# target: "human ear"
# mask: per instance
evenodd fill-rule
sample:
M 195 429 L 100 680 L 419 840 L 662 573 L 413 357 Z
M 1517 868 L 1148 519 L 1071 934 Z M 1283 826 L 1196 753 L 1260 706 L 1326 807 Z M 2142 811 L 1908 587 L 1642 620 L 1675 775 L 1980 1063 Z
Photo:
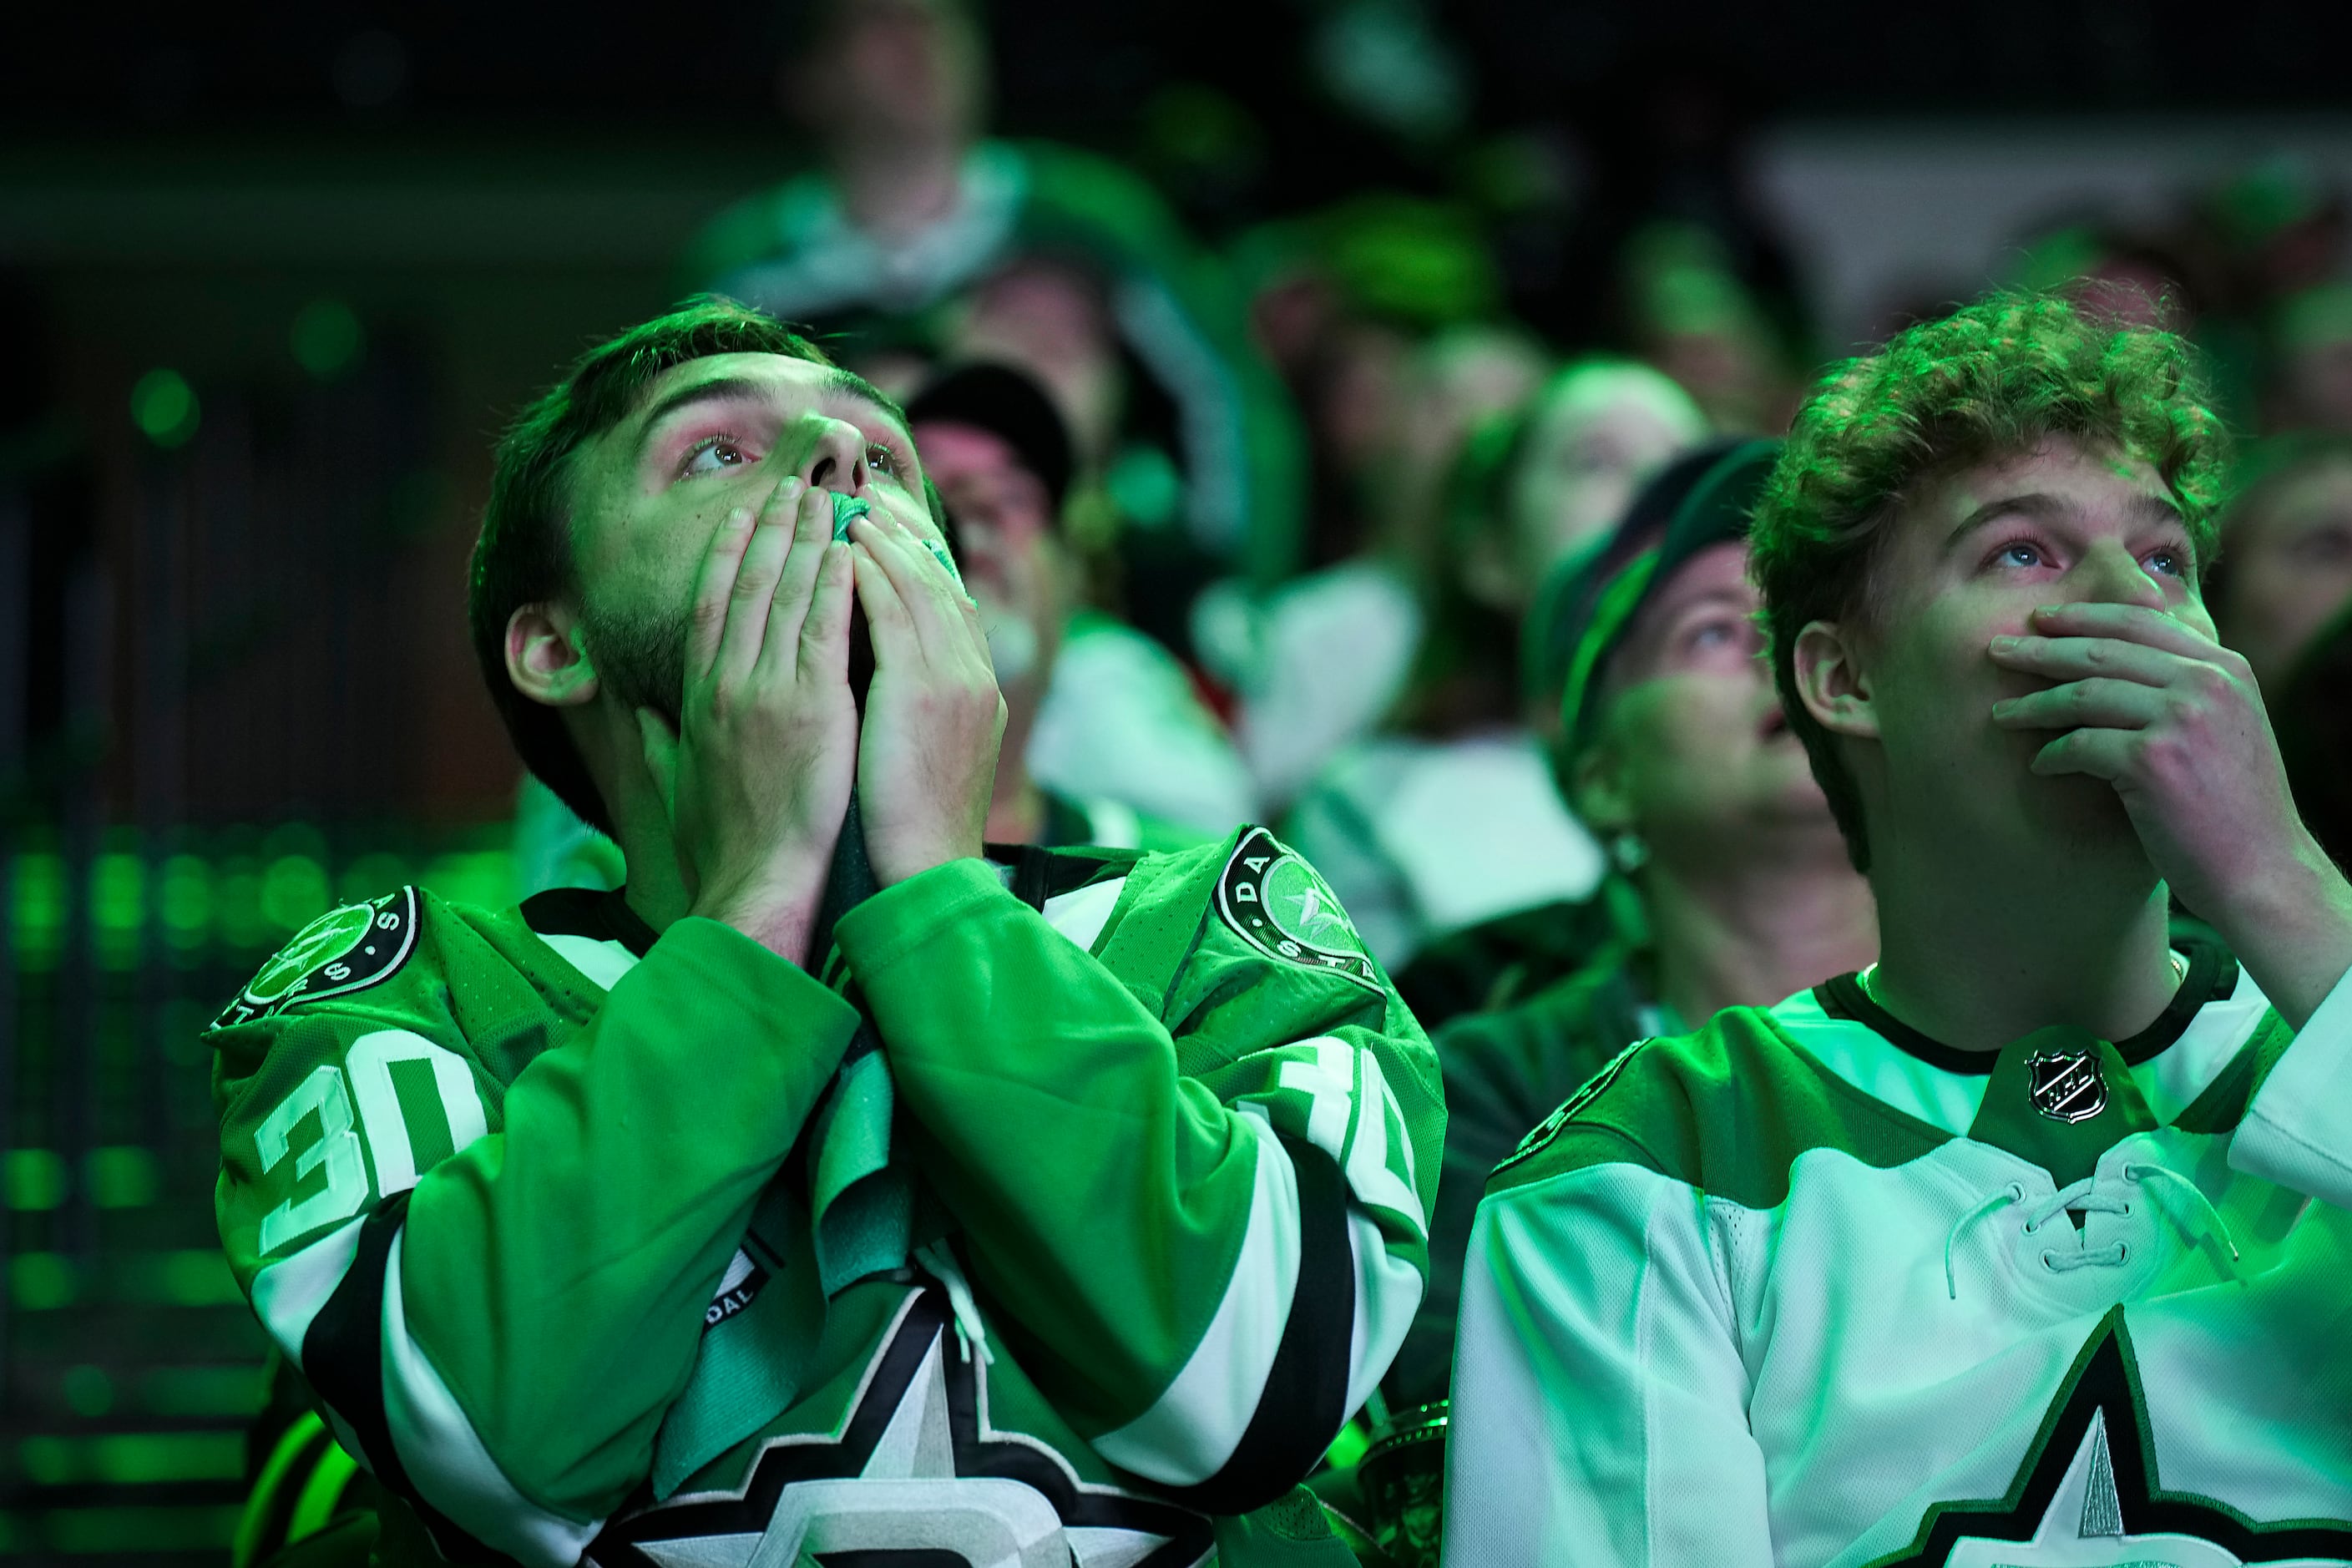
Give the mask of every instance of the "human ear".
M 1797 693 L 1811 718 L 1832 734 L 1877 740 L 1879 733 L 1869 678 L 1852 634 L 1837 623 L 1819 620 L 1808 624 L 1799 634 L 1791 651 Z
M 577 616 L 563 606 L 532 603 L 520 607 L 509 617 L 504 648 L 507 677 L 518 691 L 532 700 L 553 707 L 578 706 L 593 700 L 599 689 L 597 675 L 584 647 Z
M 1570 803 L 1578 818 L 1599 839 L 1633 827 L 1635 816 L 1633 795 L 1615 748 L 1602 742 L 1588 745 L 1570 766 L 1568 782 Z

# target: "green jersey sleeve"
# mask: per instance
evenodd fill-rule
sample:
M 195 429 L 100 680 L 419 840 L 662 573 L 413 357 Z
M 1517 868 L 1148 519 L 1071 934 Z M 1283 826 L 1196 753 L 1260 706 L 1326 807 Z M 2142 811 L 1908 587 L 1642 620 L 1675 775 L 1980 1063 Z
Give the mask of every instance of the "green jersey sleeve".
M 1421 1295 L 1444 1112 L 1431 1048 L 1313 869 L 1259 828 L 1192 852 L 1153 858 L 1029 908 L 980 862 L 953 862 L 888 889 L 845 917 L 837 937 L 882 1034 L 929 1184 L 963 1228 L 974 1280 L 1030 1373 L 1104 1458 L 1213 1512 L 1245 1512 L 1304 1477 L 1395 1354 Z
M 856 1026 L 854 1011 L 814 980 L 725 926 L 686 919 L 604 994 L 509 915 L 486 916 L 408 889 L 322 917 L 247 985 L 211 1032 L 223 1141 L 216 1211 L 228 1259 L 268 1332 L 318 1396 L 343 1446 L 414 1507 L 446 1550 L 488 1548 L 525 1562 L 570 1562 L 647 1469 L 656 1426 L 691 1371 L 712 1290 L 731 1260 L 760 1190 L 782 1161 Z

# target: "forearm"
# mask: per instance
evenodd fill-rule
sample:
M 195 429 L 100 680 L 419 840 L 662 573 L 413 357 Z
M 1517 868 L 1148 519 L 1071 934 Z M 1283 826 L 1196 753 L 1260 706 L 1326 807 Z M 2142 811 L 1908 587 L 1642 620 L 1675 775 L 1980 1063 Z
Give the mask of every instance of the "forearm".
M 2274 868 L 2239 880 L 2208 918 L 2290 1027 L 2300 1031 L 2352 967 L 2352 887 L 2308 835 L 2298 830 L 2298 842 Z
M 1400 1113 L 1360 1030 L 1261 1015 L 1253 1044 L 1196 1079 L 1181 1070 L 1179 1042 L 1116 975 L 1000 889 L 978 867 L 889 891 L 844 920 L 842 942 L 887 1044 L 930 1184 L 962 1224 L 977 1279 L 1018 1332 L 1034 1371 L 1113 1462 L 1170 1486 L 1285 1486 L 1303 1474 L 1392 1354 L 1421 1291 L 1424 1230 Z M 1273 1039 L 1294 1026 L 1312 1038 Z
M 1256 1144 L 1199 1085 L 1181 1081 L 1169 1033 L 1107 972 L 1004 892 L 977 862 L 941 868 L 872 899 L 842 921 L 839 938 L 882 1035 L 901 1099 L 919 1126 L 918 1147 L 934 1189 L 964 1226 L 977 1271 L 1004 1311 L 1039 1329 L 1083 1317 L 1093 1354 L 1127 1355 L 1129 1345 L 1176 1336 L 1175 1301 L 1151 1281 L 1180 1252 L 1209 1247 L 1229 1256 L 1245 1220 Z

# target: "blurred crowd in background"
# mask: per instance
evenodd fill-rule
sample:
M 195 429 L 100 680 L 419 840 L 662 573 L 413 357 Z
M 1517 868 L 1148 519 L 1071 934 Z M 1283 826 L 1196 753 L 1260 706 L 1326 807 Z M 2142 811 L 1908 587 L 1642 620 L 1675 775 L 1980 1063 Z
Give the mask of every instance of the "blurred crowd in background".
M 992 135 L 989 37 L 975 11 L 952 0 L 832 0 L 813 8 L 780 69 L 779 97 L 810 139 L 803 170 L 726 208 L 688 247 L 677 285 L 736 298 L 818 331 L 836 357 L 915 406 L 917 437 L 961 524 L 1014 720 L 996 830 L 1007 837 L 1169 844 L 1251 820 L 1276 823 L 1324 871 L 1375 954 L 1396 972 L 1448 933 L 1594 892 L 1605 856 L 1563 805 L 1548 757 L 1570 651 L 1547 637 L 1564 584 L 1653 473 L 1711 437 L 1777 435 L 1826 357 L 1796 266 L 1741 177 L 1731 83 L 1703 58 L 1659 74 L 1624 111 L 1650 131 L 1570 208 L 1531 141 L 1486 149 L 1524 161 L 1516 192 L 1369 191 L 1213 237 L 1193 230 L 1144 171 L 1059 142 Z M 1990 285 L 2067 290 L 2101 314 L 2178 330 L 2205 349 L 2218 402 L 2251 443 L 2215 614 L 2278 689 L 2352 590 L 2352 294 L 2343 195 L 2290 161 L 2271 161 L 2186 192 L 2155 218 L 2056 211 L 2015 237 Z M 1350 12 L 1362 34 L 1327 70 L 1404 136 L 1446 112 L 1445 54 L 1408 7 Z M 1045 481 L 1024 499 L 931 425 L 975 430 L 1003 420 L 924 405 L 941 374 L 976 364 L 1013 373 L 1039 406 L 997 433 L 1000 462 Z M 1926 293 L 1888 302 L 1887 330 L 1954 302 Z
M 2160 7 L 2087 4 L 1986 89 L 1936 26 L 1854 5 L 1698 28 L 1548 5 L 1342 0 L 1105 13 L 967 0 L 808 0 L 681 19 L 674 35 L 562 38 L 582 17 L 319 17 L 236 51 L 182 19 L 142 35 L 110 100 L 29 46 L 0 66 L 22 138 L 0 168 L 0 783 L 10 811 L 5 904 L 1 1359 L 7 1379 L 0 1548 L 163 1553 L 229 1528 L 258 1342 L 212 1247 L 210 1113 L 195 1034 L 237 977 L 329 903 L 409 879 L 493 903 L 557 881 L 613 882 L 618 858 L 520 777 L 466 652 L 459 580 L 499 422 L 580 347 L 690 293 L 721 292 L 799 322 L 906 405 L 950 513 L 1013 715 L 991 829 L 1000 838 L 1168 847 L 1269 822 L 1314 861 L 1426 1019 L 1496 1001 L 1589 951 L 1624 856 L 1565 805 L 1554 765 L 1578 569 L 1650 479 L 1705 444 L 1779 434 L 1823 365 L 1989 286 L 2063 289 L 2100 313 L 2172 327 L 2200 347 L 2242 462 L 2207 603 L 2259 675 L 2315 831 L 2344 855 L 2352 633 L 2352 129 L 2331 118 L 2209 139 L 2135 121 L 2085 153 L 2062 126 L 1995 145 L 1984 109 L 2167 110 L 2205 72 L 2207 110 L 2322 109 L 2334 87 L 2308 19 L 2258 0 L 2233 26 L 2179 26 Z M 511 94 L 556 118 L 476 143 L 425 111 Z M 1790 141 L 1776 109 L 1905 113 L 1925 97 L 1948 132 L 1823 126 Z M 641 103 L 614 89 L 614 53 L 647 74 Z M 1937 184 L 1956 155 L 1993 172 Z M 1969 213 L 1975 251 L 1938 250 Z

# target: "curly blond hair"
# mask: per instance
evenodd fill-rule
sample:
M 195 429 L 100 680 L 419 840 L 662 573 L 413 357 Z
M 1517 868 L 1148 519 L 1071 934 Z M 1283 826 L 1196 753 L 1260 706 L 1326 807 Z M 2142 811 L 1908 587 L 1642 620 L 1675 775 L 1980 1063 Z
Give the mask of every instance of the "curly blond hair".
M 1867 626 L 1873 608 L 1873 573 L 1897 513 L 1926 484 L 1967 466 L 2028 451 L 2048 436 L 2072 437 L 2149 463 L 2161 478 L 2186 522 L 2200 574 L 2213 554 L 2228 455 L 2226 432 L 2210 407 L 2193 349 L 2172 332 L 2100 321 L 2058 295 L 2001 291 L 1898 333 L 1878 353 L 1832 366 L 1801 411 L 1759 503 L 1750 537 L 1752 569 L 1760 589 L 1774 673 L 1789 721 L 1802 742 L 1858 869 L 1868 870 L 1869 856 L 1859 796 L 1831 735 L 1805 710 L 1795 687 L 1793 647 L 1799 632 L 1815 619 Z

